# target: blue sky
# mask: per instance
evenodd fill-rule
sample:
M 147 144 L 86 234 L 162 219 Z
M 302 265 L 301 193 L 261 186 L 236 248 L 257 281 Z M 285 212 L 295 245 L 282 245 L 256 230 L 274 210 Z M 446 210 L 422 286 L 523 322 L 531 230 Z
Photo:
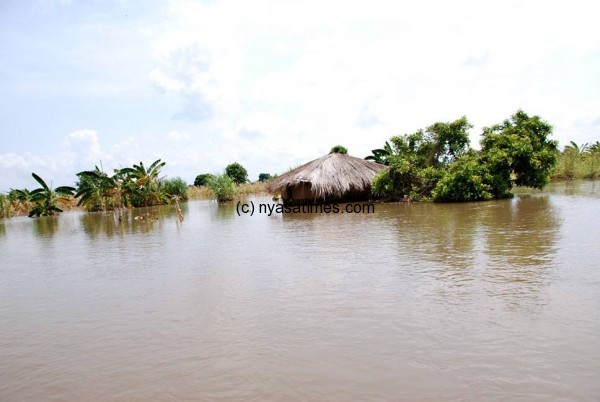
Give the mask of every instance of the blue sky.
M 167 177 L 180 176 L 190 183 L 198 173 L 221 172 L 227 164 L 236 161 L 244 165 L 254 181 L 261 172 L 277 173 L 325 154 L 333 145 L 342 144 L 355 156 L 364 157 L 392 136 L 415 131 L 437 121 L 450 121 L 465 115 L 475 126 L 470 135 L 476 147 L 482 127 L 502 122 L 519 108 L 542 117 L 555 127 L 554 136 L 562 146 L 572 140 L 579 143 L 600 141 L 600 8 L 600 2 L 588 1 L 361 1 L 153 1 L 0 0 L 0 190 L 36 186 L 30 172 L 34 171 L 56 186 L 74 184 L 76 173 L 101 164 L 106 171 L 142 161 L 148 164 L 161 157 L 167 164 L 163 171 Z

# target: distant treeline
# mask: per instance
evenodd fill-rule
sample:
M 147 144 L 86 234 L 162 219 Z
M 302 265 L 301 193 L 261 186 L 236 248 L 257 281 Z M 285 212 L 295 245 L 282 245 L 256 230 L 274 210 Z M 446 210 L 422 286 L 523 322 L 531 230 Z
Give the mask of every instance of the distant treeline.
M 600 142 L 580 144 L 571 142 L 559 152 L 557 141 L 549 139 L 553 127 L 537 116 L 529 116 L 520 110 L 504 122 L 483 129 L 480 151 L 470 148 L 468 130 L 473 127 L 464 116 L 453 122 L 439 122 L 417 132 L 393 137 L 382 148 L 376 149 L 366 158 L 389 166 L 374 177 L 372 191 L 374 196 L 390 200 L 442 201 L 446 202 L 483 200 L 508 197 L 513 186 L 527 186 L 542 189 L 550 180 L 595 179 L 600 176 Z M 78 172 L 75 187 L 63 186 L 52 188 L 36 173 L 31 174 L 40 187 L 33 189 L 12 189 L 6 194 L 0 194 L 0 218 L 27 214 L 32 217 L 52 215 L 63 211 L 61 207 L 78 205 L 89 211 L 107 211 L 165 204 L 185 200 L 190 196 L 211 197 L 223 202 L 233 199 L 235 195 L 262 192 L 262 183 L 277 176 L 264 173 L 259 174 L 259 183 L 249 185 L 247 170 L 236 161 L 226 167 L 223 174 L 199 174 L 191 187 L 180 177 L 170 179 L 160 178 L 160 171 L 166 164 L 159 159 L 146 167 L 142 162 L 107 173 L 97 166 L 93 170 Z M 346 149 L 338 145 L 340 153 Z

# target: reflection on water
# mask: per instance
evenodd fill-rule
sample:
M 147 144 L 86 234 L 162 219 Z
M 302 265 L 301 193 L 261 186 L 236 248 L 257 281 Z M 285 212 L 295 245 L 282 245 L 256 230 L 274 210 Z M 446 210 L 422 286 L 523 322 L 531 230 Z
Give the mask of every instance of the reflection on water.
M 101 235 L 109 237 L 116 235 L 121 235 L 135 233 L 148 233 L 154 230 L 159 230 L 166 220 L 171 220 L 178 215 L 177 211 L 174 206 L 167 205 L 157 207 L 139 208 L 131 210 L 116 211 L 89 213 L 82 214 L 79 219 L 85 233 L 90 237 L 95 238 Z M 184 204 L 181 208 L 184 219 L 188 211 L 188 205 Z
M 600 224 L 600 189 L 593 182 L 554 184 L 545 192 L 520 190 L 515 199 L 467 204 L 377 204 L 375 214 L 271 214 L 237 215 L 235 203 L 193 202 L 181 205 L 186 219 L 181 223 L 173 207 L 157 207 L 113 213 L 66 213 L 50 219 L 13 218 L 0 223 L 0 400 L 435 400 L 599 400 L 597 374 L 600 370 L 600 248 L 596 247 Z M 248 199 L 270 203 L 269 197 Z
M 59 227 L 59 216 L 44 216 L 42 217 L 32 219 L 32 225 L 36 235 L 40 237 L 51 237 L 58 231 Z
M 234 202 L 218 203 L 213 201 L 209 203 L 210 213 L 211 211 L 211 217 L 213 221 L 217 221 L 229 220 L 234 218 L 236 213 L 236 203 Z
M 543 303 L 538 294 L 542 288 L 550 284 L 550 274 L 556 255 L 556 242 L 560 227 L 560 212 L 553 207 L 550 198 L 546 195 L 528 197 L 518 197 L 507 202 L 508 206 L 489 209 L 483 219 L 487 227 L 486 234 L 485 253 L 488 258 L 486 262 L 485 280 L 492 284 L 487 287 L 489 293 L 505 300 L 514 305 L 524 302 L 532 302 Z

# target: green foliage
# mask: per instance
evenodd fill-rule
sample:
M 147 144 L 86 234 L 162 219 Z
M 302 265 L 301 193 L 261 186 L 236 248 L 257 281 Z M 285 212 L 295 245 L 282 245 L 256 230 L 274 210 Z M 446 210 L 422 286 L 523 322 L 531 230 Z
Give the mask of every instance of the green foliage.
M 372 187 L 373 195 L 394 199 L 408 198 L 413 200 L 458 201 L 474 201 L 509 197 L 513 185 L 542 188 L 547 184 L 557 156 L 556 141 L 547 139 L 553 128 L 536 116 L 530 117 L 520 110 L 501 124 L 484 129 L 481 152 L 469 148 L 468 130 L 472 127 L 464 117 L 449 123 L 437 123 L 409 135 L 396 136 L 391 139 L 393 153 L 387 157 L 389 168 L 375 176 Z
M 372 187 L 374 195 L 392 199 L 409 198 L 413 200 L 424 200 L 429 199 L 434 188 L 443 175 L 449 164 L 468 151 L 468 129 L 472 127 L 468 122 L 465 116 L 453 122 L 447 123 L 439 122 L 412 134 L 391 137 L 392 147 L 386 141 L 386 147 L 380 150 L 373 150 L 373 158 L 367 157 L 374 160 L 378 157 L 389 164 L 389 168 L 377 175 Z
M 120 182 L 117 175 L 109 176 L 96 166 L 94 171 L 84 171 L 77 173 L 78 178 L 76 198 L 79 198 L 77 206 L 85 206 L 88 211 L 103 211 L 112 210 L 120 207 L 122 203 L 120 192 Z
M 214 196 L 219 203 L 233 200 L 235 193 L 235 189 L 234 182 L 230 176 L 226 174 L 222 174 L 210 178 L 207 184 Z
M 377 163 L 385 165 L 389 165 L 389 158 L 395 153 L 388 141 L 386 141 L 384 147 L 379 149 L 372 149 L 372 155 L 365 157 L 365 160 L 371 160 Z
M 332 147 L 329 153 L 331 154 L 332 153 L 347 154 L 348 152 L 347 148 L 341 145 L 337 145 L 333 147 Z
M 205 173 L 207 174 L 203 174 L 197 175 L 194 181 L 194 186 L 198 186 L 196 187 L 202 186 L 206 186 L 208 182 L 211 178 L 215 178 L 213 177 L 215 176 L 209 173 Z
M 161 187 L 159 175 L 162 168 L 166 163 L 158 159 L 146 168 L 142 162 L 138 165 L 134 165 L 130 168 L 124 168 L 116 172 L 117 179 L 122 183 L 121 187 L 121 191 L 127 202 L 134 207 L 141 207 L 165 204 L 169 203 L 169 199 Z
M 187 184 L 181 177 L 176 177 L 171 179 L 165 179 L 161 180 L 161 185 L 162 189 L 170 199 L 174 196 L 178 196 L 179 198 L 184 200 L 187 199 Z
M 153 162 L 147 169 L 141 161 L 139 165 L 114 170 L 114 174 L 110 176 L 96 166 L 93 171 L 83 171 L 78 173 L 77 192 L 74 197 L 79 197 L 78 205 L 85 206 L 88 211 L 105 211 L 130 207 L 140 207 L 157 205 L 170 203 L 169 196 L 159 177 L 160 171 L 165 164 L 160 159 Z
M 225 174 L 231 178 L 235 184 L 242 184 L 248 182 L 248 175 L 247 170 L 240 164 L 236 162 L 228 165 L 225 169 Z
M 69 196 L 72 196 L 75 190 L 73 187 L 65 186 L 58 187 L 54 190 L 49 187 L 41 177 L 34 173 L 32 173 L 33 178 L 42 186 L 30 192 L 31 201 L 34 203 L 34 207 L 30 210 L 28 215 L 29 217 L 38 216 L 49 216 L 63 211 L 58 206 L 59 203 L 65 203 L 70 201 Z
M 482 148 L 481 152 L 483 156 L 482 161 L 488 165 L 491 173 L 495 175 L 501 175 L 507 180 L 509 188 L 513 185 L 530 187 L 540 189 L 548 184 L 551 171 L 556 162 L 557 156 L 557 141 L 547 139 L 552 131 L 552 127 L 537 116 L 530 117 L 524 112 L 520 110 L 508 119 L 498 125 L 483 129 L 483 138 L 481 142 Z M 502 196 L 505 194 L 498 194 L 498 189 L 494 189 L 496 195 Z
M 8 200 L 11 202 L 18 201 L 24 203 L 31 202 L 31 194 L 29 190 L 27 189 L 11 189 L 8 194 Z
M 565 146 L 562 152 L 558 155 L 557 163 L 551 174 L 552 179 L 597 179 L 600 175 L 600 142 L 593 143 L 592 145 L 585 144 L 579 145 L 572 141 L 569 145 Z
M 490 184 L 493 180 L 486 166 L 480 163 L 479 159 L 475 153 L 460 156 L 451 166 L 446 173 L 437 184 L 432 193 L 432 197 L 434 201 L 449 202 L 459 202 L 489 200 L 495 197 L 492 191 L 492 185 Z
M 263 182 L 267 181 L 271 179 L 271 174 L 267 173 L 260 173 L 258 179 L 259 182 Z

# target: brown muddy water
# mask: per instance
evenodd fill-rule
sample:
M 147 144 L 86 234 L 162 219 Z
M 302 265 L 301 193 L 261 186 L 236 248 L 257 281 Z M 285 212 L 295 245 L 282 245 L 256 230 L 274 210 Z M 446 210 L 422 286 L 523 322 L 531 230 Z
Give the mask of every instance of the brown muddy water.
M 544 192 L 521 192 L 512 200 L 467 204 L 379 204 L 374 214 L 237 215 L 233 206 L 218 206 L 210 202 L 190 202 L 184 206 L 185 221 L 180 224 L 174 211 L 164 208 L 129 211 L 120 224 L 112 214 L 66 213 L 57 218 L 14 218 L 0 222 L 0 401 L 148 401 L 152 400 L 263 401 L 321 400 L 500 401 L 600 400 L 600 182 L 558 183 Z M 252 198 L 254 202 L 270 202 L 269 198 Z

